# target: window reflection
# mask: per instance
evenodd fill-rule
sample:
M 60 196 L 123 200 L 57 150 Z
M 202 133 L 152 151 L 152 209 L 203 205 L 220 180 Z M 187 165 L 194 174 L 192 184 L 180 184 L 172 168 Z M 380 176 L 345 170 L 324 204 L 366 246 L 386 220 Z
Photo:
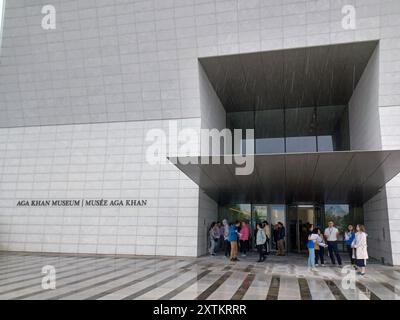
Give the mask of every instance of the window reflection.
M 317 107 L 317 124 L 318 146 L 318 151 L 330 151 L 349 150 L 349 141 L 348 118 L 348 110 L 346 106 L 326 106 L 322 107 Z
M 286 141 L 286 152 L 313 152 L 317 151 L 316 140 L 316 121 L 315 108 L 311 107 L 304 108 L 289 108 L 285 110 L 285 119 Z
M 332 136 L 318 136 L 317 139 L 318 147 L 318 151 L 334 151 L 333 144 L 333 140 Z
M 218 220 L 221 221 L 225 219 L 229 222 L 235 222 L 236 220 L 243 221 L 247 220 L 250 224 L 251 230 L 250 236 L 251 240 L 251 246 L 255 246 L 256 224 L 264 221 L 268 222 L 271 229 L 270 248 L 276 248 L 276 244 L 272 235 L 273 230 L 273 226 L 280 222 L 282 222 L 286 227 L 286 206 L 283 204 L 246 204 L 236 203 L 234 204 L 228 204 L 223 206 L 219 206 L 218 215 Z
M 310 137 L 287 137 L 286 140 L 286 152 L 313 152 L 317 151 L 316 144 L 316 140 L 314 136 Z
M 339 235 L 338 239 L 339 243 L 339 250 L 345 250 L 344 234 L 347 229 L 347 225 L 351 224 L 354 226 L 361 223 L 362 224 L 364 223 L 363 212 L 362 208 L 356 207 L 351 207 L 346 204 L 326 204 L 325 207 L 325 227 L 327 226 L 329 221 L 333 221 L 335 225 L 339 231 Z
M 255 129 L 255 153 L 259 154 L 293 152 L 339 151 L 349 149 L 348 109 L 347 106 L 322 106 L 317 107 L 279 108 L 264 110 L 227 113 L 227 127 L 231 129 Z M 241 140 L 242 152 L 244 152 L 244 141 Z M 246 138 L 243 131 L 242 139 Z
M 254 120 L 254 112 L 250 111 L 242 111 L 244 112 L 239 112 L 227 113 L 227 117 L 226 120 L 227 124 L 227 128 L 232 129 L 232 136 L 234 136 L 233 129 L 242 129 L 242 136 L 240 142 L 235 141 L 235 146 L 239 146 L 240 149 L 238 153 L 240 154 L 246 154 L 246 129 L 255 129 Z M 237 152 L 234 148 L 233 153 L 237 153 Z
M 284 125 L 284 109 L 272 109 L 274 110 L 255 111 L 255 134 L 256 144 L 255 148 L 257 154 L 264 153 L 285 153 Z

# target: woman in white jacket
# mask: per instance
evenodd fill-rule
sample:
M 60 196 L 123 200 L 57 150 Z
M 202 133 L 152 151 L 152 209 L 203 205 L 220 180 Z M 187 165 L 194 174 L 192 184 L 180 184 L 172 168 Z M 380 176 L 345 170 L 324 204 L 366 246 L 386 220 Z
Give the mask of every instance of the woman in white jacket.
M 367 236 L 366 234 L 364 225 L 357 225 L 356 227 L 356 231 L 355 238 L 352 243 L 351 247 L 353 248 L 353 258 L 356 259 L 356 263 L 357 267 L 361 270 L 358 274 L 363 275 L 365 274 L 366 260 L 368 259 L 367 244 Z

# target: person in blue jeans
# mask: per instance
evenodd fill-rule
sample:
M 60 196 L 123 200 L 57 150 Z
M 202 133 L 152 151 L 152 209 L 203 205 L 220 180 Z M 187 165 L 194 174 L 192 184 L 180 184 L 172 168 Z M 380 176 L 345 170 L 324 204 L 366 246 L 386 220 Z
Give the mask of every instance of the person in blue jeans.
M 323 242 L 322 238 L 319 236 L 317 227 L 314 230 L 313 225 L 310 225 L 310 230 L 308 235 L 307 246 L 309 254 L 308 261 L 308 267 L 313 271 L 318 271 L 315 267 L 315 245 L 317 242 L 320 247 L 324 247 L 326 246 Z
M 309 227 L 308 236 L 306 245 L 308 250 L 308 266 L 309 270 L 311 268 L 312 271 L 316 271 L 315 266 L 315 242 L 312 238 L 313 230 L 313 226 L 312 223 Z
M 228 238 L 230 242 L 231 251 L 230 258 L 231 261 L 239 261 L 238 257 L 237 259 L 238 249 L 238 244 L 237 244 L 240 234 L 238 231 L 238 229 L 240 225 L 240 221 L 236 221 L 235 223 L 230 225 L 229 230 L 229 234 Z

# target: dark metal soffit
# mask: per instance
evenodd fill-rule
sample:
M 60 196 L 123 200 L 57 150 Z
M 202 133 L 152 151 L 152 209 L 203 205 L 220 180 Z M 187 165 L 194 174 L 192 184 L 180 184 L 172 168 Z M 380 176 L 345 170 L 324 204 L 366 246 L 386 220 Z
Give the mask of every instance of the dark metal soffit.
M 368 41 L 322 46 L 279 50 L 202 58 L 199 61 L 220 100 L 227 112 L 261 110 L 285 107 L 290 108 L 294 107 L 313 106 L 346 105 L 349 101 L 379 41 Z
M 351 151 L 312 153 L 278 154 L 260 154 L 254 155 L 254 172 L 250 175 L 235 175 L 236 164 L 223 164 L 223 158 L 220 164 L 202 164 L 206 158 L 212 163 L 211 157 L 184 157 L 186 162 L 196 160 L 200 164 L 181 164 L 182 158 L 169 158 L 179 162 L 175 165 L 191 179 L 209 196 L 221 204 L 236 202 L 245 203 L 301 203 L 307 202 L 333 204 L 345 203 L 357 205 L 363 204 L 379 192 L 382 187 L 400 172 L 400 150 L 392 150 L 388 151 Z M 221 157 L 215 155 L 214 160 Z

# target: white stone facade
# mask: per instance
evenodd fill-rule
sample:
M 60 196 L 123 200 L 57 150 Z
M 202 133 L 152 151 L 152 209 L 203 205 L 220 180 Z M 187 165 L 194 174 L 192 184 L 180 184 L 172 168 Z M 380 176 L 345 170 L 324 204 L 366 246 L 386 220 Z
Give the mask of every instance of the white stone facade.
M 217 99 L 205 81 L 197 59 L 202 57 L 371 40 L 379 40 L 376 64 L 378 90 L 376 94 L 377 105 L 369 104 L 370 115 L 375 113 L 379 140 L 358 144 L 364 148 L 400 149 L 400 0 L 97 0 L 51 0 L 56 12 L 56 30 L 43 30 L 41 8 L 49 2 L 42 0 L 6 0 L 2 48 L 0 60 L 0 202 L 0 245 L 3 250 L 180 255 L 196 256 L 205 252 L 200 243 L 205 241 L 201 224 L 212 219 L 206 211 L 213 207 L 212 201 L 199 195 L 199 189 L 172 165 L 158 168 L 148 168 L 141 155 L 144 147 L 144 128 L 155 125 L 166 125 L 168 119 L 175 119 L 194 128 L 223 126 L 225 120 Z M 400 177 L 387 186 L 385 196 L 366 206 L 376 208 L 365 218 L 370 233 L 371 255 L 379 258 L 383 249 L 386 262 L 400 265 Z M 149 207 L 131 210 L 53 209 L 38 211 L 15 207 L 15 200 L 25 197 L 68 197 L 72 195 L 87 197 L 140 197 L 149 199 Z M 345 30 L 342 26 L 342 7 L 351 4 L 356 8 L 356 30 Z M 218 115 L 212 116 L 209 108 L 219 109 Z M 369 128 L 358 126 L 367 133 Z

